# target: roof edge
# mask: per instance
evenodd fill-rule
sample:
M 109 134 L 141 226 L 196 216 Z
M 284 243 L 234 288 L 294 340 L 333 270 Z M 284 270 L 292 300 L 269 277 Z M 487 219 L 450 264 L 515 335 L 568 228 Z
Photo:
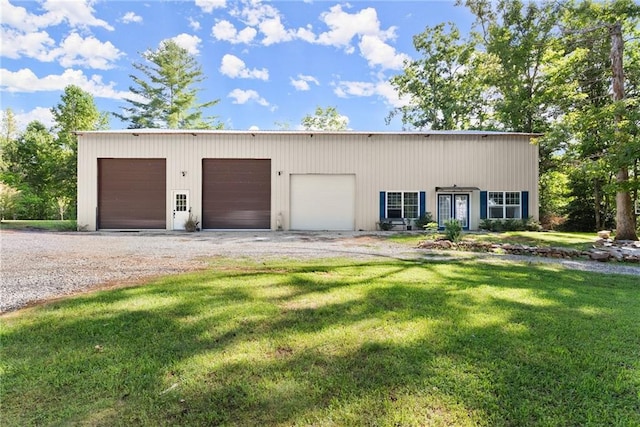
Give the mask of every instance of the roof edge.
M 375 135 L 388 136 L 425 136 L 423 137 L 446 135 L 472 135 L 484 137 L 493 136 L 521 136 L 533 138 L 544 135 L 540 133 L 529 133 L 502 131 L 460 130 L 402 131 L 324 131 L 302 130 L 291 130 L 287 131 L 279 130 L 227 130 L 175 129 L 162 129 L 152 128 L 150 129 L 130 129 L 108 130 L 86 131 L 76 131 L 73 133 L 79 136 L 85 135 L 123 135 L 130 134 L 135 136 L 144 135 L 178 135 L 189 134 L 193 136 L 202 135 L 250 135 L 254 136 L 259 135 L 362 135 L 370 137 Z

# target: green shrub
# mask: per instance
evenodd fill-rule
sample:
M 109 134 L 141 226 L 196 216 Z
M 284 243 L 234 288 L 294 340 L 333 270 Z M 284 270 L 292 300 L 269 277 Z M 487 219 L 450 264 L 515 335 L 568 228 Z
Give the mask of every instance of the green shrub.
M 484 219 L 480 221 L 479 226 L 480 229 L 494 232 L 511 231 L 541 231 L 542 228 L 539 221 L 535 220 L 532 216 L 526 219 L 507 219 L 503 220 L 497 219 Z
M 489 219 L 482 219 L 479 223 L 479 228 L 480 230 L 493 231 L 492 226 L 493 228 L 493 221 L 492 221 Z
M 434 233 L 438 231 L 438 223 L 436 222 L 430 222 L 423 226 L 424 231 L 428 233 Z
M 455 219 L 450 219 L 445 222 L 445 235 L 447 239 L 453 242 L 457 242 L 460 238 L 462 233 L 462 227 L 459 221 Z
M 424 213 L 424 214 L 414 221 L 414 223 L 417 229 L 425 229 L 428 224 L 433 222 L 434 221 L 431 213 L 429 212 Z
M 533 217 L 529 217 L 525 222 L 525 230 L 528 231 L 542 231 L 543 228 L 540 222 L 540 221 L 535 220 Z
M 506 231 L 521 231 L 524 227 L 522 221 L 519 219 L 513 219 L 509 218 L 511 219 L 505 219 L 503 222 L 503 229 Z
M 381 221 L 379 224 L 381 230 L 386 231 L 388 231 L 392 229 L 393 228 L 393 224 L 391 222 L 387 221 Z

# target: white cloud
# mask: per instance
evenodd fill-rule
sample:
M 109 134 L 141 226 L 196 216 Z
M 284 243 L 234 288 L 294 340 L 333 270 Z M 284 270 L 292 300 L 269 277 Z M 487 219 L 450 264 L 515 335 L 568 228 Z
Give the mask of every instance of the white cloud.
M 375 90 L 376 88 L 374 83 L 370 82 L 343 81 L 336 84 L 334 92 L 337 96 L 342 98 L 346 98 L 350 96 L 356 96 L 360 97 L 371 96 L 375 94 Z
M 305 41 L 310 43 L 314 43 L 316 41 L 316 37 L 312 30 L 312 28 L 309 24 L 306 28 L 299 28 L 296 32 L 296 38 L 298 38 Z
M 377 36 L 363 35 L 359 44 L 361 55 L 367 60 L 370 67 L 374 67 L 379 65 L 384 69 L 394 69 L 398 70 L 403 69 L 404 61 L 411 59 L 408 55 L 396 52 L 395 48 L 386 43 Z
M 249 131 L 259 131 L 260 129 L 257 125 L 253 125 L 248 128 Z
M 224 75 L 233 78 L 251 78 L 263 80 L 265 81 L 269 79 L 269 74 L 268 70 L 264 68 L 260 69 L 248 69 L 244 61 L 233 55 L 229 54 L 225 54 L 222 59 L 219 71 Z
M 55 46 L 54 40 L 50 37 L 48 33 L 44 31 L 34 32 L 26 34 L 8 28 L 2 27 L 0 30 L 0 36 L 2 39 L 2 49 L 0 49 L 0 56 L 15 59 L 24 56 L 46 62 L 52 61 L 53 57 L 50 53 L 51 49 Z
M 258 26 L 263 21 L 270 18 L 275 18 L 280 16 L 279 11 L 274 7 L 268 4 L 261 3 L 261 0 L 250 0 L 243 3 L 243 9 L 235 9 L 230 12 L 231 15 L 243 21 L 245 24 L 253 27 Z
M 117 60 L 124 54 L 110 42 L 102 42 L 92 36 L 84 38 L 76 32 L 69 34 L 56 48 L 53 39 L 44 31 L 23 34 L 14 30 L 3 28 L 0 32 L 3 41 L 2 56 L 14 59 L 25 57 L 33 58 L 43 62 L 51 62 L 57 60 L 64 68 L 78 65 L 89 68 L 102 69 L 108 69 L 113 68 L 112 62 Z
M 386 42 L 396 38 L 396 27 L 391 27 L 385 30 L 381 29 L 376 10 L 372 8 L 363 9 L 355 13 L 349 13 L 344 11 L 341 5 L 335 5 L 321 15 L 321 19 L 327 26 L 329 30 L 318 35 L 315 42 L 324 45 L 342 48 L 349 54 L 354 53 L 355 47 L 351 44 L 354 38 L 358 39 L 358 45 L 361 56 L 367 60 L 369 66 L 373 68 L 379 66 L 383 69 L 402 69 L 404 60 L 410 59 L 408 55 L 396 52 L 396 49 Z
M 400 97 L 396 89 L 387 81 L 385 81 L 376 83 L 376 93 L 384 99 L 386 103 L 395 108 L 398 108 L 410 105 L 411 104 L 411 100 L 409 96 L 404 96 Z
M 317 38 L 319 44 L 345 48 L 350 53 L 354 51 L 350 41 L 357 35 L 377 35 L 384 41 L 395 36 L 395 26 L 389 29 L 384 31 L 380 29 L 380 23 L 378 19 L 376 10 L 372 8 L 363 9 L 353 15 L 343 11 L 341 5 L 335 5 L 321 15 L 321 20 L 329 27 L 329 31 L 319 34 Z
M 259 24 L 260 32 L 265 36 L 261 43 L 266 46 L 272 45 L 273 44 L 292 40 L 296 35 L 295 31 L 285 29 L 284 25 L 283 25 L 279 16 L 267 19 L 266 19 Z
M 46 12 L 40 15 L 29 13 L 25 8 L 13 5 L 7 0 L 0 0 L 0 8 L 3 12 L 2 15 L 3 24 L 27 32 L 60 24 L 65 21 L 73 28 L 101 27 L 112 32 L 115 29 L 105 21 L 94 16 L 94 9 L 92 8 L 93 0 L 62 1 L 52 0 L 46 0 L 39 5 Z
M 122 22 L 127 24 L 130 23 L 141 23 L 143 20 L 141 16 L 137 15 L 133 12 L 127 12 L 121 19 Z
M 0 8 L 2 11 L 2 22 L 3 26 L 6 25 L 23 30 L 32 30 L 44 26 L 37 22 L 37 18 L 35 15 L 29 14 L 25 8 L 12 5 L 8 0 L 0 0 Z
M 195 0 L 195 2 L 196 6 L 200 7 L 204 12 L 208 13 L 212 13 L 214 9 L 218 8 L 222 8 L 226 7 L 226 0 Z
M 254 90 L 249 90 L 235 89 L 227 95 L 229 97 L 234 99 L 233 104 L 244 104 L 250 101 L 254 101 L 260 105 L 267 107 L 271 104 L 263 98 Z
M 319 81 L 315 77 L 306 75 L 299 74 L 297 79 L 292 78 L 291 76 L 290 81 L 293 87 L 299 91 L 307 91 L 311 89 L 309 83 L 314 83 L 319 86 Z
M 22 69 L 14 72 L 3 68 L 0 71 L 0 89 L 12 93 L 32 93 L 46 91 L 62 91 L 67 85 L 76 85 L 96 97 L 111 99 L 116 99 L 133 98 L 133 95 L 127 91 L 118 91 L 114 89 L 115 83 L 113 82 L 106 84 L 102 82 L 102 76 L 97 75 L 87 76 L 80 70 L 67 69 L 60 75 L 50 75 L 40 78 L 33 73 L 30 69 Z
M 95 26 L 104 28 L 113 32 L 114 28 L 105 21 L 97 18 L 93 16 L 95 10 L 90 6 L 95 2 L 91 0 L 67 1 L 47 0 L 42 5 L 46 11 L 61 20 L 65 20 L 73 27 L 90 27 Z
M 78 65 L 89 68 L 100 69 L 108 69 L 113 68 L 112 62 L 116 60 L 123 55 L 111 42 L 102 43 L 93 36 L 82 38 L 78 33 L 71 33 L 66 39 L 61 42 L 60 47 L 53 51 L 52 55 L 59 58 L 59 64 L 66 68 Z
M 32 110 L 27 112 L 14 112 L 17 127 L 22 130 L 26 129 L 27 125 L 31 122 L 36 120 L 40 122 L 48 128 L 54 127 L 54 120 L 53 115 L 50 108 L 41 107 L 37 107 Z
M 311 41 L 315 40 L 315 36 L 309 27 L 296 29 L 286 28 L 282 21 L 282 16 L 278 9 L 269 4 L 264 4 L 259 0 L 242 1 L 242 7 L 237 7 L 230 11 L 230 15 L 238 19 L 250 28 L 257 27 L 260 33 L 264 36 L 260 43 L 266 46 L 278 43 L 290 41 L 299 38 L 307 41 Z
M 409 105 L 410 101 L 409 97 L 399 97 L 397 92 L 393 86 L 388 81 L 370 82 L 344 81 L 335 84 L 334 92 L 338 97 L 347 98 L 351 96 L 360 97 L 364 97 L 377 96 L 383 99 L 389 106 L 396 108 Z
M 202 40 L 198 37 L 194 35 L 190 35 L 185 33 L 179 35 L 172 38 L 176 43 L 179 46 L 187 50 L 191 54 L 196 56 L 199 52 L 199 45 Z
M 246 27 L 242 30 L 238 31 L 233 24 L 226 20 L 222 20 L 217 22 L 212 28 L 212 34 L 214 38 L 234 44 L 243 43 L 249 43 L 254 39 L 258 31 L 251 27 Z
M 189 18 L 189 26 L 192 30 L 197 31 L 201 30 L 201 26 L 200 22 L 190 17 Z

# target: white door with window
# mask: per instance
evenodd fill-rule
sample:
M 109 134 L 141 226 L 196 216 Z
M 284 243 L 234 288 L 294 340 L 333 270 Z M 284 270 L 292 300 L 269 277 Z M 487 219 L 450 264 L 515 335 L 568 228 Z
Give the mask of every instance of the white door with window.
M 173 222 L 172 226 L 173 230 L 185 230 L 185 224 L 189 217 L 190 212 L 189 197 L 189 190 L 173 190 L 172 193 L 172 200 L 173 207 L 172 214 Z
M 457 219 L 460 223 L 463 229 L 469 229 L 469 194 L 438 194 L 438 223 L 439 227 L 444 228 L 446 221 L 453 218 Z

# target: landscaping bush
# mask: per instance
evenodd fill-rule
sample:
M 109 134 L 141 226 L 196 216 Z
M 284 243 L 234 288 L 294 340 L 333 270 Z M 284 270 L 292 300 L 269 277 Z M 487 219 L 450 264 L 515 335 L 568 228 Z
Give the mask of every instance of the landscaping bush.
M 447 239 L 453 242 L 459 241 L 462 233 L 462 227 L 459 221 L 455 219 L 450 219 L 445 222 L 445 235 Z
M 417 229 L 424 230 L 427 225 L 434 222 L 432 214 L 430 212 L 426 212 L 419 218 L 414 221 L 414 223 Z
M 535 220 L 532 216 L 526 219 L 508 219 L 504 220 L 496 219 L 484 219 L 479 222 L 479 229 L 494 232 L 511 231 L 541 231 L 542 228 L 539 221 Z

